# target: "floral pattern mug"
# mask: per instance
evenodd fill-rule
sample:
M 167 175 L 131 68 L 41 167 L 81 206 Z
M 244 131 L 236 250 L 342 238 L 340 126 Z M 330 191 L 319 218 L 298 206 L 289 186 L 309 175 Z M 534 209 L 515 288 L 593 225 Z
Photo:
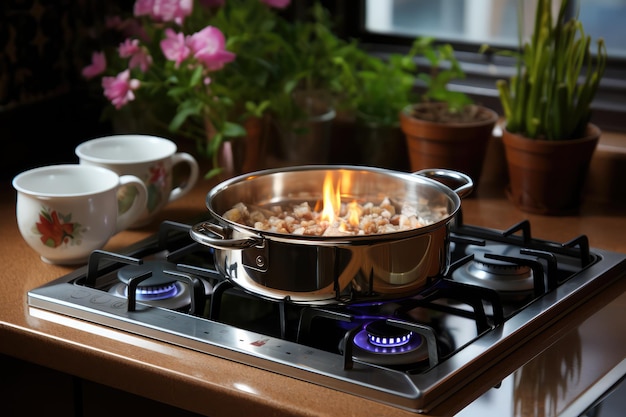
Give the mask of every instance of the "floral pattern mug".
M 187 194 L 197 182 L 199 173 L 198 163 L 192 155 L 184 152 L 177 152 L 177 145 L 168 139 L 156 136 L 137 134 L 124 134 L 97 138 L 81 143 L 76 147 L 75 152 L 79 159 L 80 164 L 101 166 L 112 170 L 121 175 L 134 175 L 142 179 L 148 191 L 148 201 L 144 213 L 132 227 L 136 228 L 144 226 L 152 222 L 156 216 L 168 203 L 176 200 Z M 126 210 L 132 203 L 135 197 L 135 189 L 126 187 L 119 195 L 119 204 L 122 211 Z M 187 166 L 188 177 L 175 181 L 173 177 L 174 168 L 179 164 L 183 164 Z
M 55 264 L 66 264 L 70 265 L 86 263 L 89 256 L 95 249 L 102 249 L 113 235 L 131 226 L 144 212 L 147 200 L 147 191 L 143 181 L 138 177 L 130 175 L 119 175 L 111 170 L 101 167 L 76 164 L 60 164 L 31 169 L 23 172 L 14 177 L 12 184 L 17 192 L 16 214 L 19 230 L 28 245 L 38 253 L 43 261 Z M 134 189 L 135 197 L 131 206 L 123 213 L 119 210 L 118 193 L 123 188 Z

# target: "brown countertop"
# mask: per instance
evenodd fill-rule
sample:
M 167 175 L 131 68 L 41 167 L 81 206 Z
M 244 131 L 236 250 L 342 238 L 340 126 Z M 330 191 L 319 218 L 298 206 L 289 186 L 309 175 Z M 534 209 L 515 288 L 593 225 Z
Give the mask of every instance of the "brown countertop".
M 42 262 L 19 235 L 15 218 L 15 192 L 7 182 L 0 189 L 5 197 L 0 204 L 0 256 L 2 268 L 0 275 L 0 353 L 199 413 L 216 415 L 381 416 L 415 415 L 381 404 L 338 392 L 319 386 L 160 342 L 57 315 L 30 311 L 26 299 L 27 291 L 69 272 L 75 268 L 48 265 Z M 492 192 L 485 186 L 476 196 L 463 200 L 464 223 L 498 229 L 505 229 L 526 218 L 531 222 L 533 237 L 564 242 L 582 234 L 588 235 L 592 247 L 626 254 L 626 210 L 622 207 L 613 207 L 587 202 L 578 216 L 544 217 L 520 212 L 507 201 L 498 186 Z M 561 321 L 560 329 L 569 329 L 557 341 L 567 350 L 567 333 L 576 332 L 581 335 L 582 344 L 595 343 L 596 353 L 584 361 L 584 369 L 596 369 L 592 373 L 583 375 L 580 389 L 571 386 L 568 395 L 580 396 L 585 386 L 624 359 L 626 351 L 626 337 L 623 331 L 626 307 L 625 280 L 621 280 L 596 296 L 575 314 Z M 204 198 L 213 183 L 201 180 L 193 192 L 168 206 L 161 216 L 163 220 L 188 221 L 205 212 Z M 433 410 L 433 415 L 441 415 L 457 409 L 486 389 L 481 386 L 492 382 L 486 374 L 483 384 L 467 388 L 440 407 L 444 411 Z M 154 226 L 120 233 L 111 240 L 105 249 L 119 250 L 155 232 Z M 485 409 L 484 415 L 504 415 Z M 544 338 L 542 343 L 553 343 L 552 338 Z M 543 349 L 538 345 L 522 349 Z

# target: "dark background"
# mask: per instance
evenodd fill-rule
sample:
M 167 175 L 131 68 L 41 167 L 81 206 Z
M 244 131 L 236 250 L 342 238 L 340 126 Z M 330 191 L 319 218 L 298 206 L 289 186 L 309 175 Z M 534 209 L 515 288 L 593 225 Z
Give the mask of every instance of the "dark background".
M 9 179 L 22 170 L 51 163 L 78 162 L 73 152 L 75 146 L 86 139 L 110 132 L 110 126 L 99 119 L 105 99 L 89 93 L 86 82 L 79 73 L 85 64 L 84 59 L 87 46 L 81 43 L 88 38 L 87 33 L 102 16 L 98 11 L 102 6 L 101 1 L 63 0 L 3 0 L 0 4 L 0 139 L 3 147 L 0 166 L 2 179 Z

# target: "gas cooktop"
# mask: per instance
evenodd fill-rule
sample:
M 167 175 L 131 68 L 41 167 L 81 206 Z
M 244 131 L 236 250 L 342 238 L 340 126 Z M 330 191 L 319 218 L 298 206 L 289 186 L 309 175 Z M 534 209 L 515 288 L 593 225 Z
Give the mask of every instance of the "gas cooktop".
M 432 284 L 412 296 L 389 300 L 372 299 L 321 305 L 301 305 L 285 300 L 269 299 L 239 287 L 216 271 L 212 249 L 190 239 L 190 225 L 165 221 L 156 234 L 118 253 L 94 251 L 87 265 L 27 293 L 31 308 L 46 310 L 140 335 L 318 384 L 415 412 L 425 412 L 457 391 L 613 281 L 626 275 L 626 255 L 590 248 L 587 236 L 580 236 L 565 244 L 532 238 L 529 221 L 523 221 L 504 231 L 464 225 L 460 212 L 450 229 L 450 266 L 444 276 L 432 277 Z

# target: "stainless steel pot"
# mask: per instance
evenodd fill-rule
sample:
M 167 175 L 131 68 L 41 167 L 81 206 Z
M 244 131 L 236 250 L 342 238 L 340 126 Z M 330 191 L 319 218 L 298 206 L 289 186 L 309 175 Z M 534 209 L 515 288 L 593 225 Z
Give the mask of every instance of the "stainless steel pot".
M 215 249 L 215 261 L 217 268 L 235 284 L 258 295 L 277 300 L 287 299 L 294 303 L 311 304 L 326 304 L 357 301 L 363 299 L 400 297 L 417 294 L 449 266 L 449 226 L 460 206 L 460 198 L 472 192 L 473 184 L 471 178 L 459 172 L 442 169 L 423 170 L 412 174 L 377 168 L 350 166 L 301 166 L 260 171 L 229 179 L 211 189 L 206 198 L 206 204 L 213 221 L 200 222 L 192 227 L 190 234 L 194 240 Z M 419 199 L 425 199 L 431 207 L 447 207 L 447 217 L 427 226 L 405 231 L 363 236 L 303 236 L 263 231 L 231 221 L 222 215 L 240 201 L 249 205 L 264 206 L 280 203 L 322 200 L 322 185 L 328 172 L 337 181 L 341 181 L 342 201 L 380 201 L 386 196 L 395 201 L 417 204 Z M 459 185 L 454 190 L 443 183 Z

